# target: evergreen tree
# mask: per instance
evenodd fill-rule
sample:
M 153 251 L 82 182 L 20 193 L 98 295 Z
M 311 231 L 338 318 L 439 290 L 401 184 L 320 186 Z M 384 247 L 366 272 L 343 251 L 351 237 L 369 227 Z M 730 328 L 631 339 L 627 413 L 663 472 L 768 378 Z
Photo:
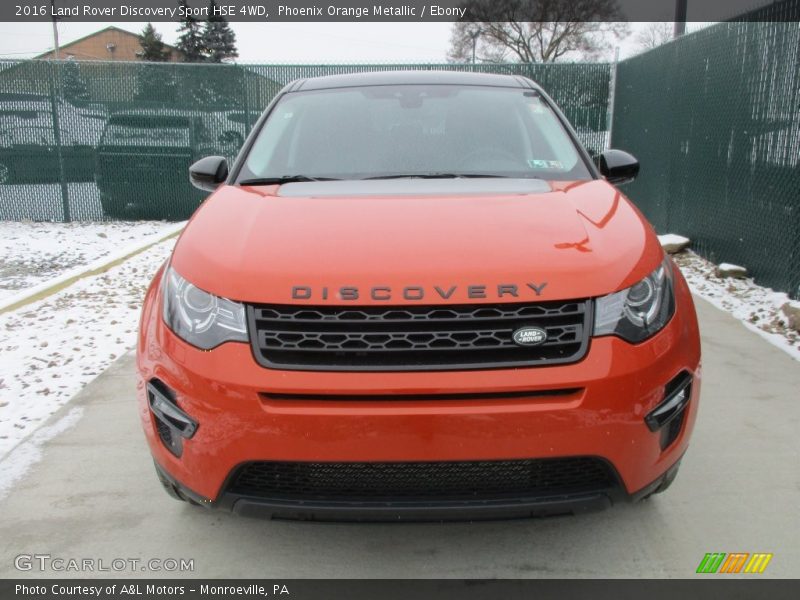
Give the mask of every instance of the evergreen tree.
M 78 103 L 90 100 L 90 95 L 87 84 L 81 73 L 79 64 L 73 60 L 67 60 L 59 63 L 58 67 L 61 69 L 63 97 L 68 101 L 72 103 Z
M 178 29 L 180 35 L 177 44 L 177 49 L 183 53 L 183 62 L 204 62 L 206 57 L 207 52 L 204 43 L 204 36 L 199 22 L 190 15 L 184 16 Z M 180 0 L 179 5 L 185 9 L 188 8 L 187 0 Z
M 166 47 L 162 40 L 162 36 L 155 29 L 151 23 L 148 23 L 140 35 L 140 44 L 142 48 L 141 58 L 145 61 L 160 62 L 165 62 L 169 60 L 170 56 L 170 52 Z
M 209 9 L 209 16 L 204 28 L 202 36 L 207 59 L 211 62 L 216 63 L 224 62 L 238 57 L 238 52 L 236 46 L 236 36 L 226 19 L 221 16 L 215 15 L 215 10 L 217 6 L 215 0 L 210 0 Z

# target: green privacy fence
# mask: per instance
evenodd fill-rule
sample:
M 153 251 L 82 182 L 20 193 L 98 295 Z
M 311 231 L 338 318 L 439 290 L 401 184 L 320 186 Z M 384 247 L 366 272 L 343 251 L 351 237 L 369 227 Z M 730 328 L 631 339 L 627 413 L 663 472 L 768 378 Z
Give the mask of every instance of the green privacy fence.
M 694 250 L 714 261 L 745 265 L 760 283 L 800 296 L 800 90 L 800 25 L 796 22 L 750 22 L 746 17 L 737 22 L 721 23 L 620 63 L 617 72 L 612 144 L 635 154 L 642 164 L 641 176 L 624 190 L 660 232 L 680 233 L 692 239 Z M 800 1 L 782 4 L 799 14 Z M 785 14 L 776 14 L 774 18 L 790 18 Z
M 607 64 L 391 65 L 240 65 L 47 61 L 0 61 L 0 219 L 81 220 L 137 218 L 182 219 L 190 215 L 205 196 L 188 185 L 187 167 L 198 158 L 212 154 L 234 157 L 254 122 L 277 92 L 287 83 L 299 78 L 333 74 L 386 70 L 464 70 L 525 75 L 539 81 L 552 94 L 579 131 L 583 143 L 596 152 L 605 148 L 611 67 Z

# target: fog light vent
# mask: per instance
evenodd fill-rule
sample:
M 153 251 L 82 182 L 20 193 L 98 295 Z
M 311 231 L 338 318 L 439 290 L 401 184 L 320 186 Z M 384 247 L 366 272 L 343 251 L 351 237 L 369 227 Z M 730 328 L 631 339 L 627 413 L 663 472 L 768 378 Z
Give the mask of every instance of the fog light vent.
M 196 432 L 198 425 L 196 421 L 178 407 L 174 398 L 174 393 L 161 381 L 154 379 L 147 383 L 147 392 L 150 409 L 153 416 L 159 438 L 172 454 L 178 457 L 182 455 L 183 445 L 182 440 L 191 438 Z
M 681 431 L 684 419 L 685 410 L 691 397 L 692 375 L 687 372 L 682 372 L 668 383 L 665 387 L 664 400 L 644 418 L 649 429 L 654 432 L 661 432 L 660 446 L 663 451 L 673 443 Z

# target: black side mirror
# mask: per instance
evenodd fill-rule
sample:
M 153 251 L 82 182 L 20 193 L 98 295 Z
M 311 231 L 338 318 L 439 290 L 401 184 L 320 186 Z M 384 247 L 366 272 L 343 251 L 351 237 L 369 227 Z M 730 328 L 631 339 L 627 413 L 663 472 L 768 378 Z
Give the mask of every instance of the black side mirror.
M 630 154 L 621 150 L 609 149 L 600 154 L 598 164 L 601 175 L 609 182 L 613 184 L 619 185 L 631 182 L 635 179 L 639 172 L 640 166 L 638 160 Z
M 212 192 L 218 188 L 228 177 L 228 166 L 227 161 L 224 157 L 216 156 L 209 156 L 199 160 L 192 165 L 189 170 L 189 177 L 190 181 L 195 187 L 204 191 Z

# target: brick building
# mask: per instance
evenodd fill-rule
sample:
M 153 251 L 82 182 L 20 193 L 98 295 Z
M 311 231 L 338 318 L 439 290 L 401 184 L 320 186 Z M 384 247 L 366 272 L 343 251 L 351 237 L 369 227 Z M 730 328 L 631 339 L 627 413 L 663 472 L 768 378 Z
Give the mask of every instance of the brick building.
M 117 27 L 111 26 L 87 36 L 60 46 L 59 58 L 83 61 L 134 61 L 141 60 L 142 49 L 139 35 Z M 170 51 L 170 61 L 175 62 L 181 59 L 181 52 L 172 46 L 165 44 L 165 49 Z M 35 57 L 39 59 L 51 59 L 55 58 L 53 50 Z

